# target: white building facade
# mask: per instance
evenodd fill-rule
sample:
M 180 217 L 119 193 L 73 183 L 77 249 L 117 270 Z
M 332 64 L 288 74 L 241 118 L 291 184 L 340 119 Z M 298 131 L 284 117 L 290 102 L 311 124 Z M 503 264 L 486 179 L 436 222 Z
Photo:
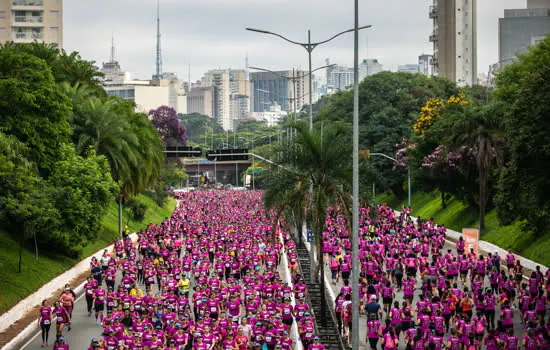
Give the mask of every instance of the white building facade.
M 477 27 L 476 4 L 477 0 L 456 0 L 456 80 L 459 86 L 473 85 L 477 83 Z

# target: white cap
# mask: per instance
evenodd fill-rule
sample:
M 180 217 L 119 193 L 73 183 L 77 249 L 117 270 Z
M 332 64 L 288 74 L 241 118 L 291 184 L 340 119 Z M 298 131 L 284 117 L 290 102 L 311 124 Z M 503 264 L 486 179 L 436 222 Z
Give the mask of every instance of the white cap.
M 371 300 L 375 300 L 378 298 L 374 295 L 372 295 L 371 298 Z

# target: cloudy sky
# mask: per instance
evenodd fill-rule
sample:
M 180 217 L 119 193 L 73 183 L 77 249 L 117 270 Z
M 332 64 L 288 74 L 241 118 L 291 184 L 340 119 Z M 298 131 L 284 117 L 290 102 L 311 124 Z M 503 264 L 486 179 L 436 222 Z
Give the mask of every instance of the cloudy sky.
M 339 32 L 353 27 L 353 0 L 161 0 L 161 24 L 163 55 L 163 72 L 175 72 L 182 78 L 187 80 L 189 64 L 191 67 L 191 80 L 198 80 L 206 70 L 217 68 L 244 68 L 247 52 L 250 65 L 278 71 L 295 67 L 307 68 L 307 55 L 304 49 L 287 43 L 275 37 L 245 31 L 246 27 L 260 28 L 282 34 L 296 41 L 307 41 L 307 29 L 312 31 L 312 41 L 321 41 Z M 69 51 L 79 51 L 83 57 L 100 63 L 109 60 L 111 39 L 114 33 L 117 59 L 125 70 L 130 71 L 135 78 L 148 79 L 155 69 L 156 21 L 156 0 L 65 0 L 64 5 L 64 48 Z M 416 63 L 419 54 L 433 52 L 428 39 L 433 26 L 427 12 L 432 0 L 360 0 L 360 23 L 373 25 L 372 29 L 362 31 L 360 38 L 360 57 L 378 58 L 386 69 L 396 70 L 400 64 Z M 478 66 L 480 72 L 486 72 L 488 66 L 498 60 L 498 18 L 503 16 L 504 8 L 525 8 L 526 0 L 478 0 Z M 353 35 L 352 33 L 317 48 L 313 54 L 313 67 L 322 66 L 327 57 L 334 63 L 353 66 Z

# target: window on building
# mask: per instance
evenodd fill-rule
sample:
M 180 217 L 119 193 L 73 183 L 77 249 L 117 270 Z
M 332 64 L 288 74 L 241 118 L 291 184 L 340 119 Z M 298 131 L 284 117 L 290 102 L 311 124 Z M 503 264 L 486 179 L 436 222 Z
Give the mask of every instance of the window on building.
M 7 12 L 5 11 L 0 11 L 0 18 L 7 18 Z
M 59 28 L 57 27 L 51 27 L 49 28 L 50 34 L 54 35 L 57 35 L 59 31 Z
M 0 35 L 7 35 L 8 33 L 8 29 L 6 28 L 0 28 Z

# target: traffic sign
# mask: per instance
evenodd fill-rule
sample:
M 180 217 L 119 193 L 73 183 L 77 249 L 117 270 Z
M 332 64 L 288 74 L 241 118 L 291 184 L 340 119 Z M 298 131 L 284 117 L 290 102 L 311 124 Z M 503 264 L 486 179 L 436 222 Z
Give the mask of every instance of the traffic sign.
M 309 228 L 307 230 L 307 241 L 308 243 L 312 243 L 314 239 L 313 234 L 313 230 Z

